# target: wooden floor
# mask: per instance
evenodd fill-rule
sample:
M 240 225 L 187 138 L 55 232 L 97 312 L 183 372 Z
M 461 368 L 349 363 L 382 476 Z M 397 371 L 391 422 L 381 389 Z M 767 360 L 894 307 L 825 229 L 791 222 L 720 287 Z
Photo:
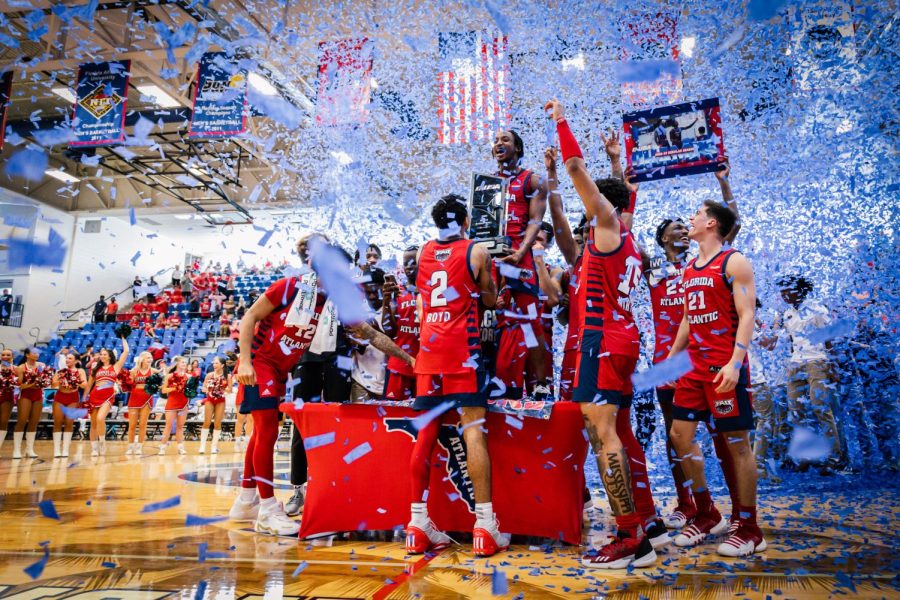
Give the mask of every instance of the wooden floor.
M 194 442 L 186 456 L 156 456 L 157 444 L 146 444 L 143 458 L 125 457 L 123 443 L 110 443 L 107 458 L 90 459 L 88 444 L 75 441 L 70 459 L 10 459 L 12 442 L 6 441 L 0 453 L 0 598 L 217 598 L 491 598 L 494 585 L 508 587 L 508 598 L 818 598 L 831 597 L 900 598 L 897 564 L 898 495 L 896 483 L 872 490 L 872 484 L 809 479 L 793 483 L 788 493 L 764 489 L 760 511 L 770 548 L 763 556 L 748 560 L 728 560 L 716 555 L 714 543 L 687 552 L 670 546 L 653 568 L 626 573 L 582 569 L 578 561 L 582 548 L 520 545 L 489 560 L 475 560 L 468 546 L 451 547 L 430 560 L 405 555 L 400 537 L 395 541 L 299 541 L 256 535 L 244 525 L 226 521 L 187 527 L 188 514 L 206 518 L 226 515 L 236 491 L 241 458 L 227 442 L 218 456 L 197 456 Z M 602 539 L 609 514 L 595 509 L 589 538 Z M 179 505 L 144 514 L 142 507 L 178 496 Z M 60 520 L 42 516 L 41 501 L 51 500 Z M 49 442 L 38 442 L 37 451 L 44 458 L 52 453 Z M 276 479 L 285 480 L 287 464 L 279 461 Z M 276 492 L 285 501 L 290 493 L 285 489 Z

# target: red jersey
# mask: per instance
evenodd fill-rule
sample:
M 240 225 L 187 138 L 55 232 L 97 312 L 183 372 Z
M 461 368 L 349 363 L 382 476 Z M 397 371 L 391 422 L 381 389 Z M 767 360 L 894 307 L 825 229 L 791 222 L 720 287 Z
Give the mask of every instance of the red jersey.
M 99 368 L 94 376 L 94 381 L 93 390 L 102 390 L 114 387 L 118 378 L 114 365 Z
M 670 263 L 663 261 L 655 261 L 647 273 L 648 284 L 650 293 L 655 334 L 655 346 L 653 362 L 657 363 L 666 359 L 670 351 L 684 315 L 684 292 L 683 279 L 685 266 L 683 262 Z
M 640 252 L 630 231 L 619 220 L 620 245 L 610 253 L 599 252 L 594 243 L 594 228 L 590 228 L 582 265 L 583 290 L 579 289 L 581 304 L 580 309 L 584 317 L 584 329 L 602 330 L 604 351 L 614 355 L 639 357 L 640 338 L 632 312 L 632 294 L 640 282 L 642 264 Z
M 689 327 L 688 350 L 694 368 L 693 375 L 712 380 L 721 368 L 730 360 L 735 346 L 738 323 L 738 317 L 734 302 L 732 289 L 726 274 L 727 263 L 731 256 L 737 252 L 733 249 L 723 249 L 706 264 L 698 267 L 696 258 L 689 262 L 684 272 L 684 294 L 687 317 Z
M 320 314 L 325 302 L 325 297 L 322 293 L 317 294 L 314 311 L 309 326 L 302 328 L 285 325 L 285 321 L 295 298 L 299 291 L 299 280 L 295 278 L 283 278 L 276 281 L 265 291 L 265 295 L 274 307 L 274 311 L 257 324 L 251 346 L 253 363 L 261 362 L 265 363 L 286 380 L 287 376 L 309 347 L 317 327 Z
M 146 384 L 147 379 L 151 376 L 153 370 L 148 370 L 145 372 L 136 372 L 133 376 L 134 389 L 138 389 L 138 386 L 142 386 Z
M 568 313 L 568 323 L 567 334 L 564 345 L 564 352 L 577 350 L 582 322 L 582 307 L 579 295 L 579 289 L 586 286 L 579 286 L 582 276 L 583 252 L 577 258 L 574 266 L 570 269 L 567 287 L 567 291 L 569 300 Z
M 418 375 L 463 373 L 477 368 L 480 351 L 480 338 L 478 314 L 479 289 L 470 265 L 469 259 L 474 243 L 466 238 L 447 242 L 432 240 L 424 245 L 420 256 L 416 286 L 419 291 L 423 307 L 423 318 L 420 324 L 420 347 L 414 371 Z
M 396 298 L 396 326 L 397 330 L 394 339 L 395 344 L 414 358 L 419 354 L 419 323 L 416 302 L 416 294 L 406 291 Z M 388 358 L 387 367 L 392 372 L 408 376 L 413 376 L 413 368 L 401 359 L 392 356 Z
M 531 198 L 535 193 L 530 184 L 532 173 L 527 170 L 523 170 L 508 180 L 506 191 L 508 200 L 507 209 L 507 222 L 506 235 L 510 238 L 512 250 L 517 250 L 523 245 L 525 234 L 530 218 L 530 206 Z M 508 284 L 515 292 L 525 292 L 535 295 L 539 295 L 535 266 L 532 254 L 530 250 L 516 266 L 528 271 L 527 277 L 516 279 L 508 277 Z

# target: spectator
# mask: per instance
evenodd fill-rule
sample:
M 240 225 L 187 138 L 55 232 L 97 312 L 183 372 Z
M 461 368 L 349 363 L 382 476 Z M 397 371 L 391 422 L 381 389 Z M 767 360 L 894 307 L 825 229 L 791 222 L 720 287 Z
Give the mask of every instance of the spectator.
M 777 453 L 781 445 L 779 440 L 784 430 L 784 413 L 782 404 L 776 401 L 774 382 L 767 377 L 766 368 L 767 355 L 777 345 L 777 337 L 771 334 L 771 329 L 762 323 L 757 312 L 756 325 L 749 354 L 751 380 L 753 388 L 753 406 L 757 416 L 757 420 L 753 448 L 756 460 L 758 479 L 771 479 L 776 483 L 780 481 L 770 466 L 769 458 L 777 460 L 782 457 Z M 757 297 L 756 305 L 758 310 L 763 306 Z M 770 448 L 775 451 L 770 454 Z
M 133 282 L 132 287 L 133 299 L 136 300 L 140 297 L 143 297 L 143 290 L 141 289 L 143 285 L 142 281 L 140 277 L 136 275 Z
M 779 280 L 782 298 L 789 307 L 781 317 L 784 331 L 790 339 L 792 352 L 788 363 L 788 404 L 791 423 L 796 427 L 801 426 L 820 430 L 821 434 L 827 436 L 832 446 L 831 458 L 824 464 L 820 465 L 820 472 L 824 475 L 831 474 L 835 469 L 843 470 L 847 464 L 831 403 L 835 385 L 829 364 L 827 352 L 830 348 L 830 343 L 814 343 L 809 340 L 809 335 L 831 323 L 827 309 L 818 301 L 809 297 L 815 286 L 806 277 L 794 275 Z M 806 470 L 809 465 L 801 461 L 800 470 Z
M 238 304 L 236 308 L 236 312 L 235 312 L 237 319 L 242 319 L 247 309 L 247 304 L 245 298 L 241 297 Z
M 229 330 L 229 335 L 231 340 L 237 343 L 239 339 L 240 327 L 240 319 L 234 319 L 231 324 Z
M 181 324 L 181 318 L 178 313 L 174 313 L 168 317 L 166 328 L 169 329 L 178 329 Z
M 229 335 L 230 328 L 230 324 L 232 320 L 232 315 L 228 310 L 223 310 L 220 318 L 219 335 L 221 337 L 225 337 Z
M 107 304 L 104 295 L 100 295 L 99 300 L 94 304 L 93 313 L 93 323 L 101 323 L 105 321 L 105 319 L 107 308 Z
M 197 295 L 193 295 L 190 299 L 189 303 L 189 317 L 193 318 L 197 318 L 200 313 L 200 302 Z
M 165 360 L 169 351 L 168 347 L 163 344 L 159 342 L 154 342 L 149 346 L 148 351 L 153 358 L 154 363 L 161 360 Z
M 115 323 L 119 307 L 115 296 L 111 297 L 107 307 L 106 321 L 109 323 Z
M 160 314 L 164 315 L 168 312 L 169 304 L 169 298 L 167 293 L 163 292 L 159 297 L 153 309 Z
M 13 300 L 14 300 L 9 289 L 3 289 L 0 295 L 0 325 L 7 326 L 12 312 Z
M 260 294 L 259 290 L 255 289 L 254 289 L 250 291 L 248 295 L 249 299 L 249 303 L 252 307 L 252 304 L 256 301 Z
M 199 360 L 195 359 L 190 363 L 190 366 L 188 372 L 191 377 L 195 377 L 200 378 L 202 375 L 202 369 Z
M 224 297 L 226 293 L 228 282 L 231 279 L 226 276 L 221 276 L 216 278 L 216 287 L 212 292 L 220 294 Z
M 192 279 L 190 275 L 183 277 L 181 285 L 181 291 L 183 298 L 191 295 L 193 291 L 193 286 Z
M 88 369 L 88 364 L 90 363 L 93 353 L 93 344 L 88 344 L 86 347 L 84 352 L 79 355 L 79 360 L 83 368 Z
M 155 279 L 152 275 L 147 285 L 147 292 L 146 294 L 148 303 L 154 303 L 156 299 L 156 295 L 159 293 L 160 289 L 158 284 Z
M 166 328 L 168 316 L 163 313 L 157 315 L 154 327 L 156 329 L 161 330 Z
M 235 292 L 235 277 L 229 273 L 226 284 L 225 293 L 226 298 L 231 299 Z
M 144 301 L 142 296 L 139 300 L 132 305 L 131 311 L 136 314 L 142 314 L 149 309 L 148 305 Z
M 359 249 L 356 250 L 354 258 L 354 263 L 358 265 L 361 269 L 366 270 L 376 265 L 382 259 L 382 253 L 379 247 L 374 244 L 369 244 L 366 249 L 364 262 L 360 262 L 360 253 Z
M 67 357 L 69 353 L 69 347 L 62 347 L 56 355 L 56 362 L 54 366 L 58 370 L 63 370 L 67 368 Z
M 204 319 L 210 318 L 211 312 L 211 308 L 212 304 L 209 297 L 202 300 L 199 304 L 199 309 L 200 317 Z
M 225 300 L 222 307 L 223 311 L 233 315 L 235 312 L 237 306 L 233 299 L 229 295 Z
M 351 388 L 350 395 L 352 402 L 361 402 L 381 399 L 384 391 L 387 358 L 385 354 L 366 342 L 357 342 L 352 358 Z M 377 312 L 377 317 L 372 326 L 383 332 L 382 321 L 383 315 L 382 311 L 383 303 L 381 292 L 384 282 L 384 272 L 377 268 L 372 268 L 363 276 L 368 280 L 364 282 L 364 288 L 367 300 L 371 309 Z
M 182 273 L 180 265 L 176 265 L 172 273 L 172 283 L 173 287 L 177 287 L 180 288 L 182 280 Z
M 210 313 L 214 316 L 218 315 L 221 312 L 223 303 L 225 299 L 225 295 L 221 292 L 217 290 L 217 291 L 209 296 L 208 299 L 210 303 Z

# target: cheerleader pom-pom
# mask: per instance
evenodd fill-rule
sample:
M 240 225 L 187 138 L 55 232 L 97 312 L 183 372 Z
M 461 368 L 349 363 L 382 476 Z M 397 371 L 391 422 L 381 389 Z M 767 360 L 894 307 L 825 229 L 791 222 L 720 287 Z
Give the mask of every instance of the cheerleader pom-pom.
M 191 377 L 187 382 L 185 386 L 184 393 L 187 398 L 191 399 L 195 398 L 198 394 L 199 382 L 199 378 L 195 377 Z
M 151 396 L 157 394 L 161 387 L 163 380 L 162 374 L 156 373 L 149 376 L 145 382 L 144 389 L 147 394 Z
M 132 329 L 130 325 L 126 323 L 122 323 L 121 325 L 117 326 L 114 330 L 114 332 L 118 338 L 125 338 L 129 337 L 132 332 Z

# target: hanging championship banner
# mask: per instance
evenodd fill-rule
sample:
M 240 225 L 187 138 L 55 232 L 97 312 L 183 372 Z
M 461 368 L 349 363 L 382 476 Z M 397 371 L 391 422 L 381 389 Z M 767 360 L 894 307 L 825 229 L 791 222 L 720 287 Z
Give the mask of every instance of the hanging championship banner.
M 316 120 L 318 124 L 331 126 L 366 123 L 368 115 L 367 106 L 370 100 L 373 59 L 372 52 L 373 42 L 365 38 L 358 38 L 319 43 L 320 54 L 318 71 L 317 112 Z
M 640 182 L 715 171 L 720 168 L 719 159 L 725 156 L 724 142 L 721 127 L 720 107 L 718 98 L 704 100 L 623 114 L 625 147 L 628 166 L 635 170 L 635 181 Z
M 237 68 L 236 64 L 223 52 L 209 52 L 202 56 L 198 66 L 197 81 L 193 101 L 193 112 L 188 135 L 194 137 L 223 137 L 241 135 L 247 130 L 247 70 Z
M 8 112 L 8 108 L 11 100 L 12 71 L 4 72 L 0 78 L 0 150 L 2 150 L 5 136 L 6 122 Z
M 80 66 L 77 80 L 75 110 L 73 125 L 73 139 L 70 146 L 94 146 L 118 143 L 124 141 L 125 133 L 124 129 L 127 99 L 127 92 L 130 73 L 130 60 L 84 64 Z
M 502 255 L 511 243 L 506 236 L 507 211 L 508 199 L 504 191 L 504 180 L 499 176 L 473 173 L 468 208 L 471 217 L 468 235 L 470 239 L 488 243 L 488 250 L 491 254 Z

